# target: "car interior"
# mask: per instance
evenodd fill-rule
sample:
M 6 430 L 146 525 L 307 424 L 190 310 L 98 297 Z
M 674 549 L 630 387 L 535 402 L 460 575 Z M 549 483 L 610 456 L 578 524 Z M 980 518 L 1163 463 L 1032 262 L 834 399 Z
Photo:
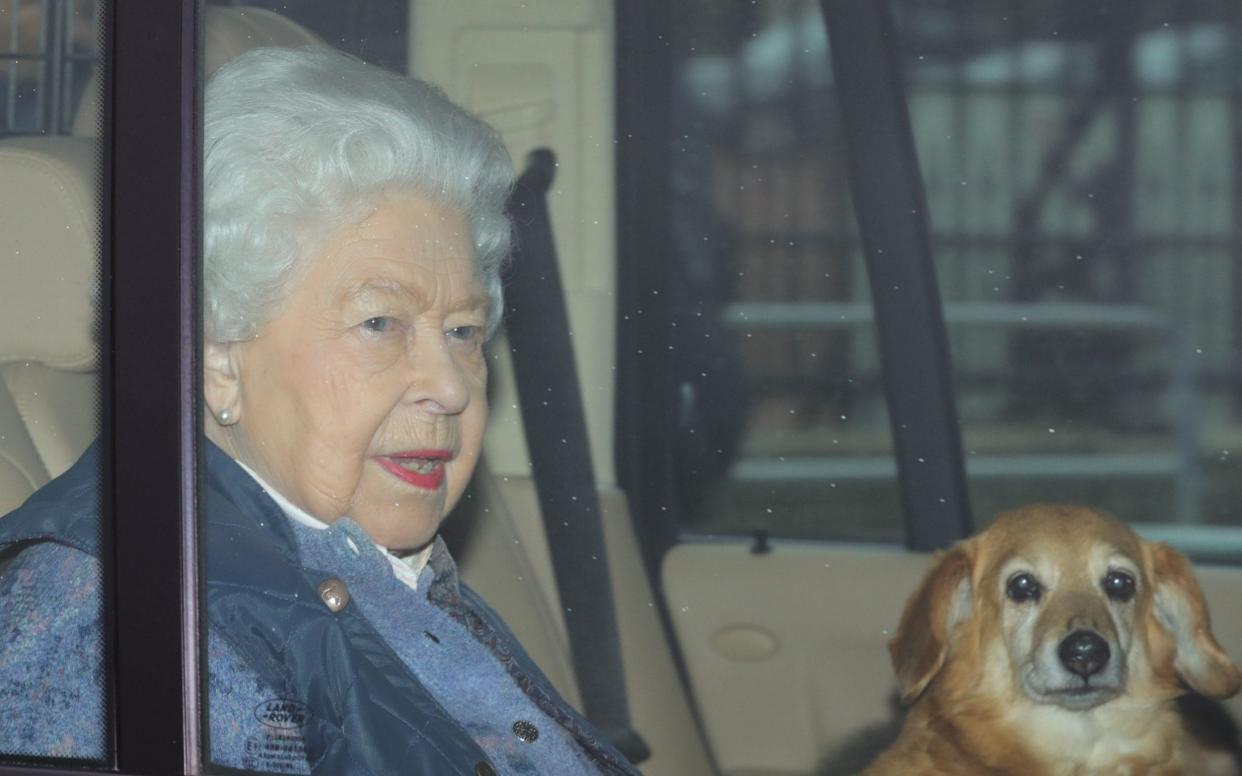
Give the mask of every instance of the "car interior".
M 625 470 L 622 403 L 626 316 L 643 312 L 624 288 L 621 245 L 640 224 L 619 222 L 623 179 L 653 172 L 618 166 L 619 94 L 631 31 L 621 34 L 615 4 L 606 0 L 522 1 L 407 0 L 404 60 L 410 74 L 435 83 L 499 130 L 520 173 L 534 150 L 551 149 L 556 161 L 547 204 L 569 322 L 596 492 L 630 724 L 646 751 L 638 767 L 647 776 L 851 773 L 892 739 L 901 714 L 887 648 L 903 606 L 929 567 L 930 547 L 910 547 L 898 529 L 868 529 L 882 510 L 894 526 L 903 520 L 891 459 L 882 377 L 851 389 L 871 396 L 810 409 L 791 420 L 779 401 L 749 409 L 739 449 L 701 482 L 714 495 L 696 500 L 696 512 L 759 515 L 748 522 L 677 521 L 678 504 L 658 505 Z M 96 308 L 100 289 L 99 145 L 102 86 L 94 75 L 82 83 L 60 132 L 8 130 L 0 141 L 0 514 L 7 513 L 71 464 L 98 434 L 101 399 Z M 465 580 L 496 608 L 562 695 L 581 708 L 584 703 L 570 635 L 526 437 L 511 355 L 503 332 L 491 345 L 491 409 L 484 463 L 444 531 Z M 1194 557 L 1221 645 L 1242 660 L 1242 500 L 1208 520 L 1146 520 L 1139 532 L 1174 544 Z M 780 77 L 762 64 L 828 55 L 806 41 L 823 37 L 824 20 L 818 3 L 789 3 L 775 10 L 731 65 L 721 51 L 707 51 L 683 76 L 716 95 Z M 948 294 L 942 310 L 965 363 L 990 348 L 1041 347 L 1040 311 L 1097 320 L 1064 302 L 1017 299 L 1008 311 L 1000 295 L 988 309 Z M 326 29 L 313 30 L 289 12 L 244 4 L 204 5 L 205 71 L 254 46 L 343 45 Z M 823 309 L 846 323 L 817 329 L 794 344 L 794 358 L 845 374 L 880 373 L 864 276 L 858 272 L 850 296 Z M 1093 440 L 1081 457 L 1058 456 L 1057 419 L 1041 417 L 1049 447 L 1029 450 L 1018 464 L 1049 468 L 1030 485 L 975 499 L 978 526 L 992 506 L 1073 496 L 1088 502 L 1097 494 L 1079 469 L 1115 450 Z M 1110 439 L 1149 468 L 1118 474 L 1098 505 L 1117 510 L 1155 497 L 1176 505 L 1183 481 L 1168 486 L 1159 455 L 1112 432 Z M 739 351 L 756 370 L 776 356 L 779 311 L 761 307 L 776 297 L 760 293 L 721 312 L 721 337 L 760 338 Z M 839 423 L 829 435 L 843 449 L 826 475 L 797 450 L 825 411 L 842 420 L 856 412 L 865 434 Z M 1158 325 L 1141 321 L 1130 328 L 1074 335 L 1123 350 L 1139 362 L 1165 358 L 1131 331 Z M 1229 428 L 1205 429 L 1197 450 L 1218 463 L 1216 476 L 1242 481 L 1242 472 L 1228 466 Z M 800 194 L 797 164 L 768 168 L 804 207 L 836 209 L 850 219 L 850 205 Z M 733 191 L 716 193 L 717 219 L 756 218 L 766 203 Z M 1167 89 L 1154 111 L 1182 109 L 1184 131 L 1211 117 Z M 933 141 L 919 140 L 931 210 L 939 194 Z M 674 15 L 701 11 L 705 26 L 728 27 L 730 10 L 687 1 Z M 989 466 L 985 429 L 967 440 L 971 476 Z M 1055 56 L 1043 39 L 1007 50 L 1014 61 Z M 958 396 L 963 418 L 996 398 L 992 388 Z M 972 62 L 983 81 L 1003 57 L 999 47 L 990 61 L 985 50 Z M 935 115 L 930 88 L 911 98 L 911 110 Z M 1212 34 L 1204 15 L 1184 23 L 1187 36 Z M 991 104 L 981 101 L 957 109 L 989 122 Z M 944 4 L 907 2 L 901 20 Z M 757 413 L 780 414 L 768 432 L 755 431 Z M 787 260 L 774 250 L 738 273 Z M 1164 379 L 1156 388 L 1165 401 L 1176 401 L 1177 386 Z M 1233 50 L 1242 50 L 1242 23 L 1231 17 Z M 1234 720 L 1242 720 L 1242 697 L 1223 704 Z M 1203 401 L 1233 406 L 1226 388 Z M 774 510 L 799 515 L 787 528 L 772 516 Z M 682 391 L 643 399 L 658 404 L 688 394 Z M 1048 368 L 1071 371 L 1085 362 L 1068 359 Z M 1063 490 L 1045 484 L 1059 477 L 1075 484 Z M 1079 87 L 1074 99 L 1090 100 L 1090 85 Z M 658 413 L 628 423 L 662 423 Z M 820 519 L 844 526 L 817 532 Z M 761 64 L 739 73 L 748 55 Z M 679 451 L 651 451 L 662 462 Z

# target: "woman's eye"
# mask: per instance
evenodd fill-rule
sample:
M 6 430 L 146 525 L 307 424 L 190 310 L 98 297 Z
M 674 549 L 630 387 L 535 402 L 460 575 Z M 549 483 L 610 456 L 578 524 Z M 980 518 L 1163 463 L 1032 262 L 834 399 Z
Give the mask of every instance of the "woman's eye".
M 1042 587 L 1036 578 L 1028 573 L 1017 573 L 1007 581 L 1006 591 L 1007 597 L 1016 602 L 1038 601 L 1042 592 Z
M 1125 602 L 1133 598 L 1136 587 L 1135 580 L 1133 576 L 1125 572 L 1110 569 L 1103 581 L 1104 590 L 1109 597 L 1116 601 Z
M 397 320 L 390 316 L 376 316 L 366 320 L 361 324 L 362 328 L 370 332 L 377 333 L 385 333 L 391 331 L 397 327 Z
M 452 328 L 448 330 L 447 335 L 451 338 L 459 341 L 471 343 L 481 340 L 481 327 L 473 325 L 465 325 Z

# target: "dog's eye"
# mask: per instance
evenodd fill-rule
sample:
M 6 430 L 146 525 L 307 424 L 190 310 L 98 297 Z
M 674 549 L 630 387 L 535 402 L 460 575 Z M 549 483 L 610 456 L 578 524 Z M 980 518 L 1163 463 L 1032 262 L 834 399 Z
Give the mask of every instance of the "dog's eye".
M 1135 593 L 1135 580 L 1129 573 L 1110 569 L 1103 581 L 1103 586 L 1107 595 L 1114 600 L 1123 602 L 1131 600 Z
M 1042 587 L 1036 578 L 1028 573 L 1017 573 L 1007 581 L 1006 595 L 1015 602 L 1038 601 L 1042 592 Z

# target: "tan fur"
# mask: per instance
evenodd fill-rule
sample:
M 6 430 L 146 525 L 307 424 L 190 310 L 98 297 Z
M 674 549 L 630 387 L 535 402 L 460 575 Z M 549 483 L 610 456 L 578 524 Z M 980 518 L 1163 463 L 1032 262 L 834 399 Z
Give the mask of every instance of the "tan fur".
M 1188 687 L 1217 700 L 1237 693 L 1242 675 L 1214 638 L 1203 596 L 1186 558 L 1168 546 L 1143 541 L 1120 520 L 1098 510 L 1065 505 L 1035 505 L 1001 514 L 985 531 L 939 555 L 923 583 L 906 604 L 896 636 L 889 645 L 903 700 L 912 705 L 899 739 L 864 772 L 864 776 L 1015 774 L 1034 776 L 1207 776 L 1237 773 L 1230 758 L 1203 751 L 1188 733 L 1172 702 Z M 1083 629 L 1097 633 L 1110 646 L 1109 664 L 1086 679 L 1073 675 L 1055 658 L 1061 638 Z M 1019 573 L 1031 573 L 1043 583 L 1043 593 L 1037 602 L 1016 603 L 1006 596 L 1006 582 Z M 1129 602 L 1108 597 L 1101 586 L 1105 574 L 1118 569 L 1135 577 L 1137 591 Z

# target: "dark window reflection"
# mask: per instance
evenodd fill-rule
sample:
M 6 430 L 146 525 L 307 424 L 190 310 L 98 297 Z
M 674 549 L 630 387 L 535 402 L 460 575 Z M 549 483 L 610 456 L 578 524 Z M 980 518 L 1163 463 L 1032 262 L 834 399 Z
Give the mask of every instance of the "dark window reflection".
M 1236 4 L 1135 2 L 990 4 L 899 1 L 910 103 L 931 211 L 937 261 L 951 334 L 973 501 L 981 518 L 1018 501 L 1057 499 L 1094 502 L 1136 522 L 1236 525 L 1237 473 L 1233 453 L 1242 437 L 1236 398 L 1238 253 L 1236 219 L 1239 11 Z
M 695 531 L 746 533 L 761 529 L 784 535 L 897 539 L 900 535 L 900 514 L 866 278 L 858 250 L 839 141 L 824 25 L 815 2 L 764 2 L 740 6 L 682 2 L 672 43 L 676 95 L 672 102 L 672 179 L 675 266 L 672 343 L 675 350 L 681 504 Z
M 1242 434 L 1237 395 L 1239 315 L 1232 304 L 1240 285 L 1235 191 L 1238 187 L 1239 8 L 1228 2 L 989 3 L 898 0 L 901 56 L 928 203 L 975 510 L 981 523 L 1001 508 L 1036 499 L 1095 503 L 1193 549 L 1237 556 L 1242 536 L 1194 527 L 1237 525 L 1237 450 Z M 760 527 L 785 535 L 898 539 L 900 521 L 866 279 L 857 252 L 834 116 L 833 82 L 818 3 L 754 3 L 740 9 L 686 1 L 677 13 L 672 180 L 676 247 L 674 347 L 681 353 L 677 389 L 683 505 L 699 531 L 749 532 Z

